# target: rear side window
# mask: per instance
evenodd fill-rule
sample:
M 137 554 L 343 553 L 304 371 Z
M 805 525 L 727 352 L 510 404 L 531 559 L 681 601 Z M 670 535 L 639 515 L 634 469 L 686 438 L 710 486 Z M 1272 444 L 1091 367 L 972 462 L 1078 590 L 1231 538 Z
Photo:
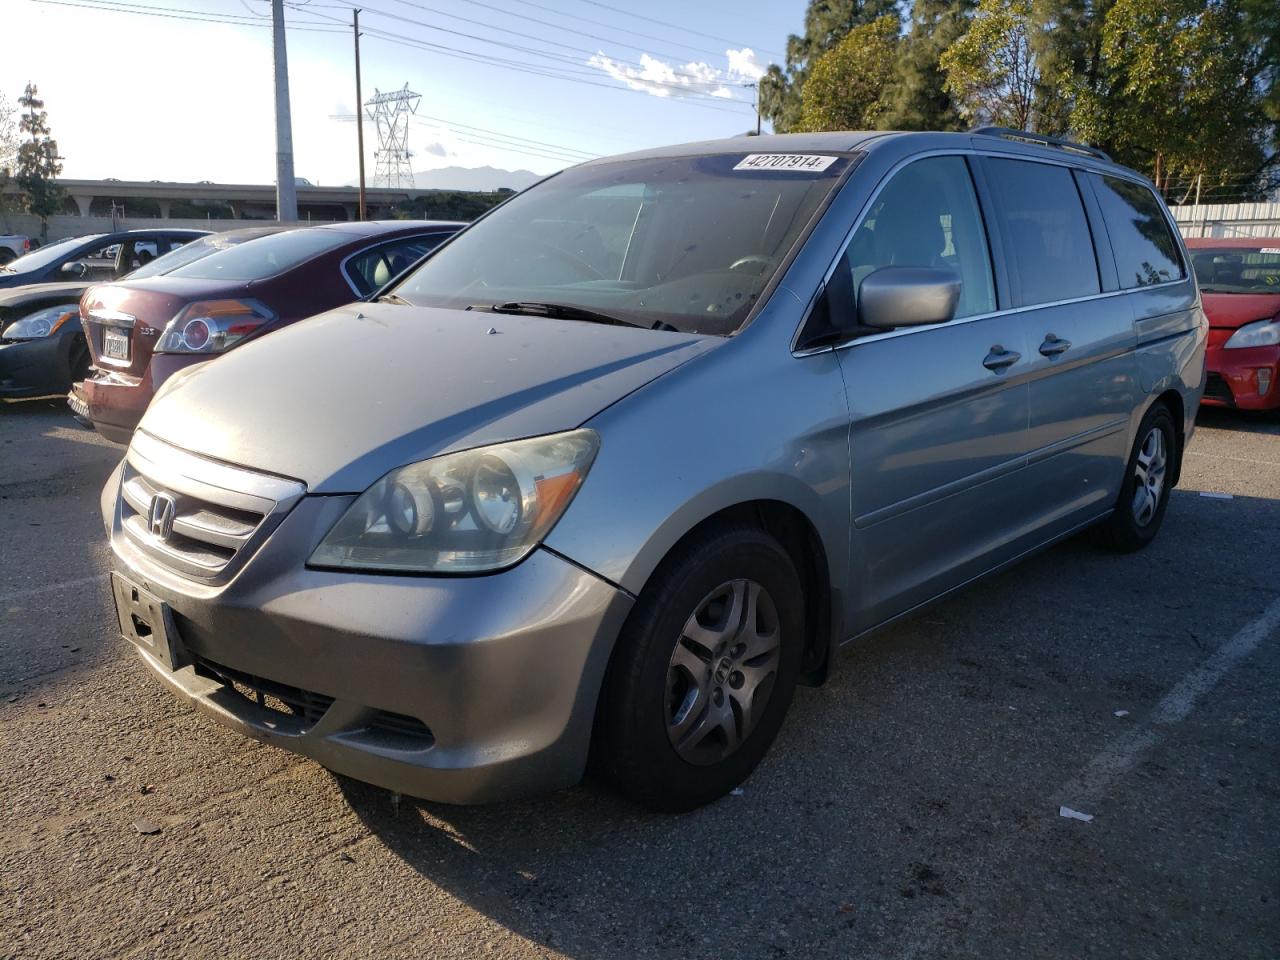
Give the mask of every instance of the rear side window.
M 1093 244 L 1081 198 L 1070 170 L 1061 166 L 1016 160 L 994 159 L 989 161 L 992 189 L 995 194 L 1016 307 L 1089 296 L 1101 291 Z
M 206 257 L 172 271 L 171 276 L 213 280 L 253 281 L 274 276 L 325 252 L 351 242 L 355 235 L 338 230 L 300 228 L 253 239 Z
M 918 160 L 900 171 L 879 194 L 851 241 L 845 256 L 855 292 L 869 273 L 886 266 L 938 267 L 954 270 L 961 280 L 961 293 L 956 312 L 957 318 L 994 311 L 995 305 L 990 262 L 982 220 L 968 167 L 963 157 L 949 156 Z
M 1132 181 L 1100 175 L 1090 175 L 1113 248 L 1121 287 L 1127 289 L 1182 279 L 1185 274 L 1177 243 L 1158 201 L 1148 188 Z
M 406 238 L 361 252 L 348 259 L 345 264 L 345 270 L 349 280 L 363 297 L 388 283 L 441 243 L 445 238 L 444 234 Z

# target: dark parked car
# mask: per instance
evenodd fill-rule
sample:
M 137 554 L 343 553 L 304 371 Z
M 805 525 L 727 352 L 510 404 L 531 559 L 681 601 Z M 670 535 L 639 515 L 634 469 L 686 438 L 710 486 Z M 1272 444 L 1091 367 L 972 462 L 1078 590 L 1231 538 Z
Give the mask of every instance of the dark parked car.
M 0 397 L 24 397 L 66 393 L 75 382 L 82 380 L 90 373 L 90 357 L 79 315 L 78 302 L 94 281 L 78 280 L 53 283 L 29 284 L 0 291 Z M 206 235 L 169 251 L 128 274 L 130 280 L 161 275 L 225 248 L 281 230 L 280 226 L 266 226 Z M 163 242 L 155 239 L 133 241 L 140 259 Z
M 32 284 L 72 280 L 98 281 L 119 279 L 158 256 L 208 234 L 208 231 L 185 229 L 152 230 L 148 229 L 99 234 L 67 239 L 43 246 L 0 267 L 0 289 Z M 113 257 L 106 256 L 110 247 L 118 247 Z
M 81 300 L 80 312 L 96 372 L 72 393 L 71 406 L 108 439 L 126 444 L 156 390 L 174 372 L 211 358 L 283 326 L 371 294 L 459 230 L 463 224 L 437 221 L 350 222 L 287 230 L 215 254 L 161 276 L 91 287 Z

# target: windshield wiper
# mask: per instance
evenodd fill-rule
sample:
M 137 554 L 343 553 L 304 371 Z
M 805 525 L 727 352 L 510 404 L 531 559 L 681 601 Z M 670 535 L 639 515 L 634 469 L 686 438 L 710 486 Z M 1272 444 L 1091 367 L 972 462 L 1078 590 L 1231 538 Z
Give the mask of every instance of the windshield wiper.
M 513 301 L 488 305 L 477 305 L 470 309 L 481 309 L 496 313 L 533 316 L 543 316 L 558 319 L 576 320 L 595 323 L 641 327 L 638 323 L 589 309 L 571 305 L 541 302 Z
M 387 293 L 377 298 L 377 302 L 385 302 L 403 305 L 412 305 L 408 300 L 395 293 Z

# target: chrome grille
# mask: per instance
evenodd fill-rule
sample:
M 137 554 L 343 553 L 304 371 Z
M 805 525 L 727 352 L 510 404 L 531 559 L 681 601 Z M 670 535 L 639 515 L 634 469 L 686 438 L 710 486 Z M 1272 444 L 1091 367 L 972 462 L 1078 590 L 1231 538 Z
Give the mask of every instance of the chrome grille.
M 140 431 L 135 433 L 127 456 L 119 492 L 117 520 L 121 533 L 159 563 L 189 578 L 219 583 L 229 578 L 306 491 L 301 483 L 226 465 L 182 451 Z M 159 498 L 173 501 L 165 510 L 156 511 Z

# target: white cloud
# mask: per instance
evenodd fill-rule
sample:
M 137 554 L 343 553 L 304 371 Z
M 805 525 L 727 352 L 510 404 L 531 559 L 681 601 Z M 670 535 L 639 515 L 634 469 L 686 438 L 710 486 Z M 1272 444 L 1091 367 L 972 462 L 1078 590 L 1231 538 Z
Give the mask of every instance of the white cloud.
M 415 152 L 442 157 L 446 157 L 450 154 L 447 148 L 443 143 L 437 141 L 430 143 L 423 147 L 418 148 Z
M 729 76 L 733 78 L 753 82 L 757 81 L 765 74 L 767 67 L 757 57 L 754 51 L 750 48 L 743 48 L 739 50 L 727 49 L 726 54 L 729 63 L 728 72 Z
M 706 95 L 728 99 L 732 95 L 723 72 L 703 62 L 692 62 L 676 67 L 642 52 L 639 67 L 622 64 L 598 52 L 586 62 L 633 89 L 644 91 L 659 97 L 681 97 L 695 95 Z

